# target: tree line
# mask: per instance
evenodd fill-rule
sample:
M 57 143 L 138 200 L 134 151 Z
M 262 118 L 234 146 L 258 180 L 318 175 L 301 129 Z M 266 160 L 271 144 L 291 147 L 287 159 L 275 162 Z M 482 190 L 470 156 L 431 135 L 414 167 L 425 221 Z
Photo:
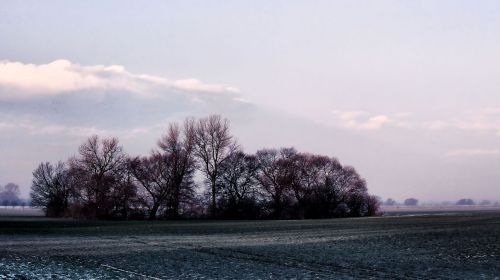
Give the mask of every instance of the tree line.
M 262 149 L 253 154 L 246 154 L 230 132 L 229 122 L 217 114 L 200 119 L 188 118 L 181 124 L 171 122 L 165 135 L 159 139 L 157 147 L 147 156 L 128 157 L 116 138 L 89 137 L 79 148 L 77 154 L 64 162 L 53 163 L 43 162 L 34 170 L 31 191 L 32 205 L 42 207 L 47 216 L 107 219 L 168 219 L 191 218 L 251 219 L 323 218 L 369 216 L 378 214 L 379 202 L 377 198 L 368 194 L 365 180 L 351 167 L 341 165 L 336 158 L 320 155 L 299 152 L 293 148 Z

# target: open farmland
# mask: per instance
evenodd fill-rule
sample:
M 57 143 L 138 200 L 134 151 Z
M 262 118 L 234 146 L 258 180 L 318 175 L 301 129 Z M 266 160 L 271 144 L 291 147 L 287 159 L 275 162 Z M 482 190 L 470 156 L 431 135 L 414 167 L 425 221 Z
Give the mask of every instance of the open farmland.
M 137 222 L 83 221 L 35 217 L 0 217 L 0 279 L 243 279 L 328 279 L 500 279 L 500 211 L 483 211 L 369 218 L 324 220 L 278 221 L 205 221 Z

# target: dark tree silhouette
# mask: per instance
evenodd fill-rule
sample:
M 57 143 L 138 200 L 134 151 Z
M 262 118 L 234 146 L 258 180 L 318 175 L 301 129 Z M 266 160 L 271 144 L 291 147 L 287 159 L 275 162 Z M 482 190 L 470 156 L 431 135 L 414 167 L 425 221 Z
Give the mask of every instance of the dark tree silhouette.
M 261 191 L 263 195 L 269 202 L 273 218 L 284 218 L 284 210 L 289 206 L 291 199 L 291 186 L 295 183 L 297 175 L 297 169 L 294 161 L 297 154 L 296 150 L 292 148 L 281 148 L 280 150 L 272 149 L 265 149 L 257 151 L 256 156 L 258 164 L 257 180 L 262 188 Z
M 71 187 L 68 178 L 68 170 L 63 162 L 59 162 L 54 165 L 48 162 L 40 163 L 33 173 L 33 178 L 30 196 L 32 205 L 43 207 L 46 216 L 57 217 L 63 216 L 68 208 L 71 191 Z
M 297 205 L 297 214 L 300 219 L 310 215 L 316 215 L 311 213 L 307 213 L 315 210 L 311 209 L 320 205 L 311 205 L 315 199 L 315 191 L 319 191 L 322 184 L 324 184 L 325 172 L 330 159 L 326 156 L 322 156 L 309 154 L 298 154 L 291 159 L 295 165 L 295 175 L 293 175 L 294 179 L 292 185 L 292 189 Z
M 382 213 L 380 210 L 381 201 L 379 197 L 371 195 L 366 194 L 366 211 L 364 214 L 364 216 L 378 216 L 382 214 Z
M 340 179 L 343 172 L 341 164 L 334 158 L 330 158 L 319 156 L 315 156 L 311 159 L 313 162 L 315 176 L 314 183 L 316 185 L 313 189 L 312 198 L 307 202 L 306 211 L 306 218 L 327 218 L 337 216 L 339 215 L 339 205 L 343 205 L 340 207 L 343 211 L 347 207 L 343 200 L 343 196 L 341 196 L 341 192 L 344 188 Z
M 113 197 L 116 192 L 122 192 L 120 181 L 126 167 L 127 157 L 116 138 L 99 139 L 97 135 L 91 137 L 83 144 L 79 148 L 79 155 L 70 159 L 70 175 L 73 176 L 76 190 L 78 194 L 78 198 L 83 204 L 83 215 L 91 217 L 106 218 L 111 216 L 111 212 L 116 206 Z
M 368 194 L 366 183 L 353 167 L 341 165 L 337 159 L 325 156 L 298 152 L 293 148 L 263 149 L 252 155 L 244 154 L 229 131 L 229 122 L 216 114 L 199 120 L 187 119 L 182 126 L 176 123 L 170 124 L 166 134 L 158 141 L 158 148 L 148 156 L 128 158 L 116 138 L 101 139 L 97 136 L 90 137 L 79 147 L 78 155 L 69 159 L 68 168 L 61 162 L 55 165 L 42 162 L 34 172 L 31 195 L 34 205 L 43 207 L 49 216 L 69 215 L 80 218 L 118 219 L 143 218 L 148 215 L 151 220 L 160 217 L 170 219 L 203 217 L 240 219 L 269 218 L 314 218 L 353 217 L 377 215 L 380 202 L 378 198 Z M 18 187 L 12 184 L 0 189 L 0 197 L 5 204 L 14 205 L 17 201 Z M 194 179 L 197 171 L 204 177 L 205 187 L 196 193 Z M 416 206 L 417 199 L 407 199 L 404 204 Z
M 156 219 L 157 213 L 161 206 L 165 204 L 171 191 L 172 171 L 172 162 L 168 155 L 153 153 L 148 157 L 143 157 L 141 158 L 137 157 L 129 161 L 129 169 L 135 179 L 142 187 L 144 191 L 143 200 L 144 205 L 149 209 L 149 219 Z
M 362 179 L 353 167 L 348 166 L 343 168 L 342 171 L 343 171 L 341 176 L 339 176 L 341 182 L 342 182 L 340 195 L 341 193 L 342 200 L 346 202 L 349 209 L 349 216 L 365 216 L 366 210 L 367 212 L 366 206 L 367 208 L 366 202 L 368 198 L 367 193 L 366 181 Z
M 218 190 L 217 182 L 221 175 L 220 168 L 221 164 L 235 151 L 239 148 L 229 130 L 229 123 L 227 119 L 223 119 L 218 115 L 212 115 L 210 116 L 199 120 L 196 126 L 195 133 L 195 155 L 200 163 L 200 170 L 204 175 L 210 186 L 211 204 L 211 216 L 215 218 L 216 212 L 216 198 Z
M 196 164 L 194 156 L 196 135 L 196 123 L 194 119 L 187 119 L 182 128 L 176 123 L 170 124 L 167 134 L 160 139 L 158 143 L 162 153 L 167 156 L 171 166 L 170 171 L 170 192 L 168 197 L 167 212 L 167 216 L 171 218 L 178 218 L 180 215 L 179 211 L 181 203 L 191 199 L 194 192 L 193 187 L 193 176 L 196 169 Z
M 231 154 L 220 166 L 221 174 L 217 184 L 220 186 L 221 199 L 225 207 L 222 210 L 227 218 L 255 218 L 258 214 L 256 209 L 257 199 L 256 180 L 257 164 L 256 157 L 252 155 L 246 155 L 243 151 L 238 151 Z
M 133 213 L 136 207 L 135 205 L 139 203 L 137 195 L 137 186 L 135 183 L 133 175 L 130 169 L 125 167 L 117 170 L 115 174 L 117 181 L 116 179 L 111 198 L 113 207 L 111 215 L 114 217 L 116 217 L 124 219 L 128 219 L 131 213 Z
M 149 219 L 156 219 L 158 211 L 162 207 L 166 209 L 166 216 L 169 218 L 179 218 L 180 204 L 187 201 L 193 196 L 193 177 L 195 170 L 195 160 L 193 155 L 195 142 L 195 122 L 191 119 L 187 119 L 182 128 L 176 123 L 170 125 L 167 134 L 162 137 L 157 143 L 161 151 L 153 151 L 150 156 L 141 158 L 137 157 L 129 161 L 128 167 L 136 181 L 141 185 L 145 193 L 143 197 L 143 202 L 149 210 Z

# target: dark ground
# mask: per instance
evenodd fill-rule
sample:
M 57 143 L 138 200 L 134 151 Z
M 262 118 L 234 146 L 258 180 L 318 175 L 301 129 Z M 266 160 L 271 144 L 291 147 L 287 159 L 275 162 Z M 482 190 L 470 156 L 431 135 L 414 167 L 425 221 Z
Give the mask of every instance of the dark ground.
M 500 211 L 476 211 L 470 212 L 416 214 L 401 216 L 394 213 L 387 217 L 347 219 L 287 221 L 202 221 L 146 222 L 80 221 L 61 219 L 48 219 L 41 217 L 0 217 L 0 279 L 279 279 L 500 279 Z

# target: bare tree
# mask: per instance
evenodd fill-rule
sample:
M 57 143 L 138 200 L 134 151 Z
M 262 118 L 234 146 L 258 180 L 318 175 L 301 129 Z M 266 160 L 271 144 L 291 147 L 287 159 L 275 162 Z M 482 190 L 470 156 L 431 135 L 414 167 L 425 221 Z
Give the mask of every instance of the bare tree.
M 292 158 L 295 165 L 295 171 L 294 180 L 291 185 L 294 196 L 296 200 L 298 210 L 297 214 L 299 218 L 304 218 L 306 214 L 306 208 L 311 208 L 314 192 L 319 189 L 324 180 L 324 176 L 325 168 L 328 164 L 330 160 L 328 157 L 324 156 L 301 153 Z
M 344 216 L 344 215 L 353 216 L 363 216 L 365 211 L 366 202 L 367 196 L 367 190 L 366 181 L 360 177 L 356 170 L 350 166 L 344 166 L 341 170 L 340 174 L 336 175 L 336 187 L 338 195 L 337 203 L 341 206 L 338 208 L 337 215 Z M 347 206 L 347 213 L 341 209 L 344 204 L 348 205 Z
M 165 204 L 171 190 L 170 188 L 172 179 L 171 174 L 172 165 L 168 155 L 164 155 L 157 153 L 152 153 L 149 157 L 135 158 L 129 162 L 129 169 L 134 177 L 139 183 L 145 191 L 145 195 L 144 204 L 149 208 L 149 219 L 151 220 L 156 219 L 158 210 Z
M 136 184 L 132 173 L 130 169 L 126 168 L 119 168 L 115 173 L 115 177 L 116 179 L 112 193 L 110 194 L 112 202 L 113 207 L 111 215 L 117 217 L 124 219 L 129 219 L 130 213 L 134 211 L 134 209 L 138 203 L 137 190 L 138 189 Z
M 168 198 L 168 203 L 167 216 L 171 218 L 178 218 L 181 203 L 187 201 L 193 194 L 193 177 L 196 166 L 194 155 L 196 135 L 196 124 L 194 119 L 186 119 L 182 128 L 176 123 L 171 124 L 166 135 L 161 138 L 158 143 L 162 153 L 168 157 L 171 166 L 170 171 L 170 194 Z
M 167 132 L 158 142 L 158 148 L 145 157 L 128 158 L 116 138 L 102 139 L 93 135 L 79 147 L 78 155 L 69 160 L 68 168 L 61 162 L 55 165 L 43 162 L 33 173 L 33 184 L 31 194 L 33 204 L 45 207 L 48 215 L 59 216 L 67 211 L 76 217 L 115 218 L 144 218 L 144 212 L 148 212 L 150 219 L 155 219 L 160 213 L 169 218 L 207 216 L 229 218 L 256 218 L 260 217 L 287 218 L 320 218 L 374 215 L 378 213 L 379 199 L 368 194 L 365 180 L 351 167 L 342 166 L 337 159 L 324 156 L 297 152 L 294 148 L 268 149 L 259 150 L 255 155 L 247 155 L 238 146 L 229 129 L 229 122 L 216 114 L 199 120 L 187 119 L 183 125 L 171 123 Z M 0 198 L 7 205 L 15 205 L 19 190 L 18 186 L 10 184 L 0 190 Z M 196 194 L 194 179 L 196 169 L 202 173 L 208 186 L 206 194 Z
M 56 217 L 62 216 L 68 208 L 71 189 L 68 179 L 68 170 L 63 162 L 59 162 L 54 165 L 48 162 L 40 163 L 33 173 L 33 177 L 30 196 L 33 206 L 38 206 L 43 207 L 46 215 Z
M 342 189 L 341 184 L 343 180 L 338 180 L 342 173 L 342 167 L 338 160 L 334 158 L 330 158 L 323 156 L 312 156 L 310 164 L 312 165 L 310 173 L 312 184 L 315 185 L 312 190 L 311 199 L 307 200 L 307 208 L 308 212 L 307 216 L 313 218 L 329 218 L 336 215 L 335 211 L 341 201 L 341 197 L 340 193 Z
M 270 201 L 274 219 L 275 218 L 283 218 L 283 210 L 289 205 L 291 187 L 296 181 L 297 175 L 297 170 L 294 161 L 294 159 L 297 154 L 296 150 L 292 148 L 281 148 L 279 151 L 275 149 L 265 149 L 257 151 L 256 155 L 259 169 L 256 177 L 262 189 L 263 194 Z
M 79 197 L 84 204 L 85 211 L 84 215 L 93 217 L 108 218 L 111 210 L 115 207 L 112 197 L 113 192 L 119 191 L 121 175 L 122 170 L 126 167 L 127 157 L 116 138 L 106 138 L 101 140 L 96 134 L 87 140 L 79 148 L 79 156 L 70 159 L 70 173 L 74 178 Z
M 195 155 L 198 159 L 200 163 L 200 170 L 204 175 L 210 186 L 211 202 L 211 216 L 215 218 L 216 212 L 216 198 L 218 190 L 217 181 L 221 177 L 220 168 L 221 164 L 235 151 L 239 148 L 229 130 L 229 123 L 227 119 L 223 119 L 218 115 L 212 115 L 210 116 L 199 120 L 196 126 L 195 137 Z
M 182 128 L 176 123 L 170 124 L 167 133 L 158 141 L 159 151 L 153 151 L 149 157 L 135 158 L 129 162 L 129 169 L 133 176 L 145 191 L 145 196 L 144 203 L 149 209 L 149 219 L 155 219 L 160 208 L 165 207 L 169 218 L 178 218 L 181 203 L 188 200 L 193 194 L 193 177 L 196 165 L 193 154 L 195 145 L 195 123 L 193 119 L 187 119 Z
M 381 201 L 379 197 L 373 195 L 369 195 L 368 192 L 365 197 L 365 212 L 362 213 L 363 216 L 379 216 L 383 213 L 380 210 Z
M 221 164 L 221 174 L 218 185 L 220 185 L 222 197 L 226 205 L 227 210 L 229 218 L 254 218 L 256 213 L 244 213 L 246 212 L 255 212 L 256 200 L 256 184 L 257 162 L 256 157 L 252 155 L 248 155 L 241 151 L 237 151 L 228 157 L 226 161 Z

